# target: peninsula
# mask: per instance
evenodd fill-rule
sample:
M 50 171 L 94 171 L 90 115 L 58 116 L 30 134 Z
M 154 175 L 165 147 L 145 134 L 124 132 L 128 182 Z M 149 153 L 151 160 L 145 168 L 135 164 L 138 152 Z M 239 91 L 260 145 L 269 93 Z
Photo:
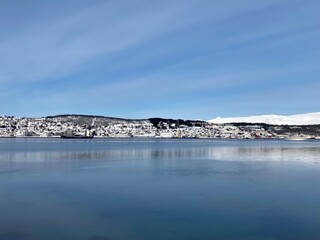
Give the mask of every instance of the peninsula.
M 29 118 L 9 116 L 0 116 L 0 137 L 61 137 L 73 135 L 79 137 L 83 136 L 99 138 L 99 137 L 116 138 L 134 137 L 165 138 L 206 138 L 229 139 L 320 139 L 320 124 L 293 125 L 281 124 L 273 124 L 253 122 L 241 122 L 234 120 L 230 122 L 217 119 L 221 122 L 215 122 L 216 120 L 207 121 L 160 118 L 138 119 L 127 119 L 101 116 L 81 115 L 58 115 L 56 116 L 50 116 L 39 118 Z

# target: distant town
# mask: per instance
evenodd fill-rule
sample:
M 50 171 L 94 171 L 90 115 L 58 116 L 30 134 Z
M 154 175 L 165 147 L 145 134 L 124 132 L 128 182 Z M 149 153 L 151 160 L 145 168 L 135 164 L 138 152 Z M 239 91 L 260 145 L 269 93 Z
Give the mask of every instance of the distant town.
M 0 137 L 54 137 L 77 138 L 129 138 L 133 137 L 140 138 L 203 138 L 230 139 L 289 139 L 293 140 L 314 139 L 320 139 L 320 125 L 307 125 L 303 126 L 277 125 L 262 124 L 256 123 L 252 124 L 248 123 L 230 123 L 216 124 L 198 120 L 169 119 L 159 118 L 140 119 L 134 120 L 99 116 L 79 115 L 59 115 L 40 118 L 28 118 L 9 116 L 0 116 Z

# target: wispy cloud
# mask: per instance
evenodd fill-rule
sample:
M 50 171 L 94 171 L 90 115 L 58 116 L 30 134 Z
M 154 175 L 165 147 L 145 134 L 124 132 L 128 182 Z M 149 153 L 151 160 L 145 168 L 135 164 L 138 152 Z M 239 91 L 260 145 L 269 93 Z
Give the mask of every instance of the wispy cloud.
M 21 10 L 17 0 L 0 2 L 0 27 L 5 30 L 0 34 L 0 100 L 10 104 L 0 106 L 0 112 L 26 115 L 26 113 L 59 113 L 63 111 L 82 112 L 112 115 L 118 113 L 117 108 L 131 115 L 159 111 L 159 115 L 166 113 L 165 109 L 174 106 L 189 114 L 188 107 L 196 103 L 214 106 L 224 97 L 225 105 L 241 104 L 240 95 L 244 104 L 248 102 L 248 96 L 265 91 L 269 93 L 276 90 L 280 86 L 299 85 L 301 90 L 309 91 L 297 77 L 304 78 L 304 83 L 314 84 L 319 75 L 320 29 L 320 18 L 317 10 L 320 6 L 318 1 L 279 0 L 261 1 L 248 0 L 238 1 L 233 0 L 219 1 L 200 0 L 156 1 L 139 0 L 111 1 L 69 1 L 61 8 L 62 1 L 47 3 L 35 0 Z M 223 108 L 212 109 L 209 114 L 206 106 L 197 110 L 198 117 L 209 118 L 219 115 Z M 266 97 L 257 99 L 265 106 Z M 310 106 L 309 99 L 303 104 Z M 288 93 L 288 102 L 293 97 Z M 314 96 L 313 101 L 320 100 Z
M 115 1 L 99 5 L 88 9 L 74 15 L 57 17 L 55 21 L 42 22 L 23 31 L 17 37 L 0 42 L 1 62 L 1 77 L 2 81 L 35 81 L 59 78 L 78 70 L 80 66 L 97 57 L 104 55 L 111 55 L 118 51 L 123 50 L 140 42 L 160 34 L 164 31 L 168 31 L 176 26 L 172 22 L 182 13 L 193 6 L 190 4 L 170 4 L 170 6 L 159 6 L 159 8 L 154 7 L 147 1 Z
M 110 1 L 90 7 L 79 12 L 67 12 L 55 18 L 44 19 L 22 30 L 15 36 L 0 42 L 1 62 L 1 81 L 34 81 L 54 79 L 68 75 L 75 71 L 84 64 L 96 58 L 104 55 L 111 56 L 117 52 L 152 39 L 169 33 L 177 29 L 186 28 L 193 24 L 208 20 L 220 20 L 244 9 L 238 8 L 241 4 L 231 1 L 227 1 L 223 5 L 220 1 L 213 4 L 208 1 L 170 1 L 154 2 L 139 0 L 133 1 Z M 258 5 L 252 1 L 244 1 L 249 10 Z

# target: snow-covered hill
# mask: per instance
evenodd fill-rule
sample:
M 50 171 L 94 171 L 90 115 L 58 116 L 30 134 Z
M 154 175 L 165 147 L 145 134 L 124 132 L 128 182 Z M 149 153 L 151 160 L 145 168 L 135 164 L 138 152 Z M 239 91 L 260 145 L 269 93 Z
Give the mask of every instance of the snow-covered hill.
M 221 118 L 219 117 L 208 121 L 208 122 L 213 123 L 221 124 L 222 123 L 237 123 L 241 122 L 246 123 L 263 123 L 275 125 L 311 125 L 320 124 L 320 112 L 316 112 L 314 113 L 298 114 L 289 116 L 277 115 L 267 115 L 255 116 L 243 117 L 225 118 Z

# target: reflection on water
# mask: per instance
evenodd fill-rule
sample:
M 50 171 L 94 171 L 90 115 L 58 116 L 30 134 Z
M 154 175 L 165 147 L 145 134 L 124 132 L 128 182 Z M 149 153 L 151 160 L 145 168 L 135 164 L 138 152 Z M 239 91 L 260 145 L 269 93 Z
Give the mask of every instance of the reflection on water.
M 201 159 L 227 161 L 287 161 L 303 163 L 320 164 L 320 142 L 316 141 L 301 142 L 277 141 L 225 141 L 203 140 L 194 141 L 187 140 L 183 141 L 173 140 L 117 140 L 79 141 L 53 140 L 29 139 L 15 141 L 15 148 L 12 148 L 12 140 L 2 140 L 0 150 L 1 151 L 0 160 L 1 172 L 12 171 L 17 167 L 24 169 L 33 168 L 57 168 L 74 167 L 78 166 L 82 167 L 105 163 L 109 161 L 134 160 L 138 160 L 145 163 L 145 167 L 153 160 L 161 159 L 161 162 L 171 162 L 174 164 L 181 164 L 181 160 L 192 160 Z M 48 143 L 53 146 L 48 147 Z
M 315 183 L 320 182 L 320 142 L 316 141 L 293 142 L 287 141 L 246 141 L 180 140 L 134 139 L 130 140 L 104 139 L 81 140 L 43 139 L 31 138 L 29 139 L 0 139 L 0 239 L 50 239 L 201 239 L 315 239 L 320 239 L 320 190 Z

